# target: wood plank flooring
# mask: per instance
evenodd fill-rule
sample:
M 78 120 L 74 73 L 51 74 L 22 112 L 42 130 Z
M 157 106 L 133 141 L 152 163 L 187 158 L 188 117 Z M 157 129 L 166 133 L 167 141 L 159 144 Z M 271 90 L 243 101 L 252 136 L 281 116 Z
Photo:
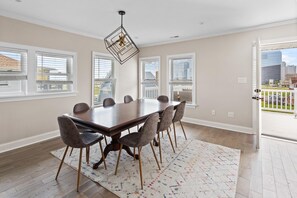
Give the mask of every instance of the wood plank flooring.
M 236 197 L 240 198 L 244 197 L 255 198 L 261 197 L 268 198 L 277 197 L 281 198 L 292 197 L 297 197 L 297 144 L 262 137 L 261 148 L 258 152 L 255 148 L 255 136 L 219 129 L 185 123 L 184 125 L 188 138 L 192 138 L 241 150 L 241 156 L 237 188 Z M 0 155 L 0 197 L 98 197 L 111 198 L 116 196 L 96 183 L 81 175 L 80 192 L 76 193 L 76 180 L 77 172 L 68 166 L 64 164 L 57 182 L 54 178 L 60 161 L 51 155 L 49 151 L 65 147 L 59 137 L 51 140 L 4 153 Z M 181 128 L 177 125 L 177 130 L 182 134 Z

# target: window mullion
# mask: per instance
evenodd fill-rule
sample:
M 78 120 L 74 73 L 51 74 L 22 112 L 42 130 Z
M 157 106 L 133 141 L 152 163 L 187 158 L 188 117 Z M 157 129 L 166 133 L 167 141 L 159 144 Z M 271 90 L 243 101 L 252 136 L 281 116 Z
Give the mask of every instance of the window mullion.
M 29 50 L 28 53 L 27 70 L 27 74 L 28 78 L 27 81 L 27 92 L 26 90 L 27 95 L 31 95 L 35 94 L 36 86 L 36 69 L 37 63 L 36 59 L 35 50 Z

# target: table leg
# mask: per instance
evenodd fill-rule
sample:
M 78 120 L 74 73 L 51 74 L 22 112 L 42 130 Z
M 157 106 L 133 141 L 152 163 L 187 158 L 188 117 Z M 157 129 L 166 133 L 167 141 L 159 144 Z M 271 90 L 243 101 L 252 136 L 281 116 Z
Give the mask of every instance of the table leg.
M 112 141 L 105 147 L 104 152 L 105 160 L 107 156 L 110 151 L 116 151 L 120 150 L 120 143 L 118 141 L 121 136 L 120 132 L 119 134 L 117 134 L 113 136 L 112 137 Z M 130 147 L 123 145 L 123 147 L 122 147 L 130 156 L 134 157 L 134 155 L 132 151 L 131 152 Z M 93 165 L 93 169 L 97 169 L 102 162 L 103 162 L 103 158 L 101 157 L 100 161 L 98 162 Z M 139 159 L 137 154 L 136 156 L 135 154 L 135 158 L 138 159 Z

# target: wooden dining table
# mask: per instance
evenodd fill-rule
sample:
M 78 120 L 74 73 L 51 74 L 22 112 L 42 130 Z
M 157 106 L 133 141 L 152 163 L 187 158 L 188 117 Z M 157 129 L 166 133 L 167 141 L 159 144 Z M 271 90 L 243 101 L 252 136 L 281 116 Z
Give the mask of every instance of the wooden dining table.
M 75 123 L 84 127 L 89 128 L 103 135 L 108 136 L 112 138 L 111 142 L 107 144 L 104 150 L 104 155 L 106 158 L 110 151 L 116 151 L 120 149 L 120 145 L 118 141 L 121 136 L 121 133 L 126 130 L 144 122 L 151 114 L 156 113 L 162 113 L 165 108 L 171 105 L 175 107 L 180 103 L 171 101 L 165 103 L 159 101 L 155 99 L 138 99 L 128 103 L 118 103 L 113 106 L 107 107 L 97 107 L 91 108 L 87 111 L 82 113 L 78 113 L 64 114 L 66 116 L 70 117 Z M 128 146 L 123 146 L 123 148 L 129 155 L 134 156 L 134 155 Z M 99 165 L 104 161 L 102 157 L 98 162 L 93 165 L 93 169 L 97 169 Z M 136 160 L 138 157 L 136 154 Z

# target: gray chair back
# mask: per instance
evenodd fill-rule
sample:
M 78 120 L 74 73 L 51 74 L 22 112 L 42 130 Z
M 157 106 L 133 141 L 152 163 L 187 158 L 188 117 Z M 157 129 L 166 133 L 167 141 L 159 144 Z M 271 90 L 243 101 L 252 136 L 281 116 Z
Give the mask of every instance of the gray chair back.
M 140 136 L 139 137 L 139 138 L 137 146 L 144 146 L 148 144 L 154 139 L 157 129 L 157 127 L 159 119 L 159 114 L 157 113 L 153 113 L 155 114 L 150 115 L 146 120 L 143 126 L 142 126 L 140 131 L 138 132 Z
M 177 107 L 172 121 L 175 122 L 179 121 L 183 118 L 185 109 L 186 101 L 182 101 Z
M 160 102 L 164 102 L 165 103 L 169 102 L 169 100 L 168 96 L 164 95 L 159 95 L 161 96 L 158 96 L 157 100 Z
M 59 116 L 58 118 L 59 130 L 60 128 L 60 133 L 62 140 L 66 145 L 74 148 L 78 148 L 85 147 L 85 145 L 81 139 L 80 136 L 79 132 L 76 126 L 73 121 L 69 118 L 65 116 Z
M 77 103 L 73 108 L 73 113 L 80 113 L 88 111 L 90 108 L 88 104 L 84 103 Z
M 113 98 L 105 98 L 103 101 L 103 107 L 107 107 L 112 106 L 116 104 Z
M 160 119 L 159 125 L 157 131 L 163 131 L 168 129 L 172 123 L 172 122 L 174 107 L 171 105 L 167 107 L 163 112 Z
M 124 103 L 129 103 L 133 101 L 133 99 L 130 95 L 126 95 L 125 97 L 124 95 Z

